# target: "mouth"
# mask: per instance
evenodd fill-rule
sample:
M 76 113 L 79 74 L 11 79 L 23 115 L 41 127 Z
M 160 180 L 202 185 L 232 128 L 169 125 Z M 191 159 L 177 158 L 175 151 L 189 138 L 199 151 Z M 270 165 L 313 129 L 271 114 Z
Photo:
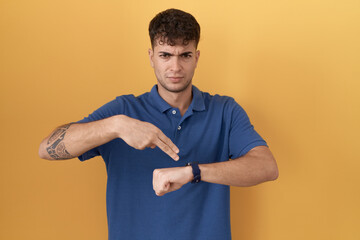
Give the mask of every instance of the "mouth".
M 181 80 L 184 78 L 182 77 L 174 76 L 173 76 L 166 77 L 172 81 L 176 82 Z

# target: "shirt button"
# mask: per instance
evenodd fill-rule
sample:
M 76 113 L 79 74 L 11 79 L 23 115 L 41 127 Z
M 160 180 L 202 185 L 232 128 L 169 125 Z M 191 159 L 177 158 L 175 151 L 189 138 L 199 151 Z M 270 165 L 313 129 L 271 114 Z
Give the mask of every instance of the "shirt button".
M 181 130 L 181 126 L 177 126 L 179 127 L 176 129 Z
M 172 114 L 176 114 L 176 110 L 172 110 Z

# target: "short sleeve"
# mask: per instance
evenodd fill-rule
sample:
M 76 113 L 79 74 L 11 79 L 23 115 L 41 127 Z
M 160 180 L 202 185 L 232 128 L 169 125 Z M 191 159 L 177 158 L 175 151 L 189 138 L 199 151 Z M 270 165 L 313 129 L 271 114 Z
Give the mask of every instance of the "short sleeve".
M 253 148 L 257 146 L 267 146 L 267 144 L 263 138 L 256 132 L 253 126 L 250 122 L 249 118 L 244 109 L 237 103 L 232 99 L 230 103 L 231 122 L 229 138 L 229 156 L 231 159 L 235 159 L 244 155 Z
M 75 123 L 86 123 L 96 121 L 110 117 L 115 115 L 122 114 L 124 111 L 124 102 L 122 98 L 123 97 L 117 97 L 117 98 L 110 102 L 109 102 L 93 112 L 93 113 L 88 116 L 77 122 Z M 101 155 L 100 152 L 100 147 L 102 146 L 98 146 L 86 152 L 79 156 L 78 157 L 80 161 L 84 161 L 97 156 Z

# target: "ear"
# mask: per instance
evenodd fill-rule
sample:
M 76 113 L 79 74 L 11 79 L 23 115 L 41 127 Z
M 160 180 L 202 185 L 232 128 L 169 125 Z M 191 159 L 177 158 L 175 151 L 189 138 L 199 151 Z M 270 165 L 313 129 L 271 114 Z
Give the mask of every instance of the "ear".
M 196 68 L 197 66 L 197 65 L 200 55 L 200 50 L 197 50 L 195 54 Z
M 150 63 L 152 68 L 154 68 L 153 58 L 154 54 L 153 49 L 150 49 L 149 47 L 148 52 Z

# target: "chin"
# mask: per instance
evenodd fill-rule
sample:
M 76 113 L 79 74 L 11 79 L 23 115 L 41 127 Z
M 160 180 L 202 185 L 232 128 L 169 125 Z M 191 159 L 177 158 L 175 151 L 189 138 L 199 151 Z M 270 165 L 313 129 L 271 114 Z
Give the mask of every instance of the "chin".
M 178 93 L 182 92 L 188 89 L 191 85 L 191 81 L 187 83 L 183 84 L 177 83 L 173 84 L 175 83 L 164 84 L 159 81 L 158 83 L 160 84 L 162 88 L 169 92 Z
M 172 92 L 177 93 L 178 93 L 186 91 L 190 86 L 190 84 L 185 85 L 180 87 L 175 87 L 169 90 Z

